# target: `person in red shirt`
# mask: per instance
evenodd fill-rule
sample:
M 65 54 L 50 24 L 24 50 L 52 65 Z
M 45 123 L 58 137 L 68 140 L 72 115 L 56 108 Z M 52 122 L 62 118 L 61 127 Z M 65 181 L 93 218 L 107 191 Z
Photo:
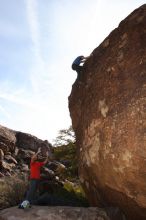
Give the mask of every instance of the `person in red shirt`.
M 41 162 L 37 161 L 38 157 L 38 155 L 40 152 L 40 150 L 38 150 L 38 152 L 32 156 L 30 166 L 30 179 L 40 180 L 40 168 L 45 165 L 48 161 L 48 155 L 44 162 Z
M 34 154 L 31 159 L 30 166 L 30 179 L 29 190 L 27 192 L 25 200 L 20 204 L 19 207 L 20 208 L 24 208 L 23 205 L 24 201 L 30 203 L 28 204 L 33 204 L 33 200 L 35 200 L 35 196 L 38 186 L 40 179 L 40 168 L 45 165 L 48 161 L 48 152 L 46 158 L 43 162 L 40 162 L 39 159 L 39 155 L 41 152 L 41 148 L 39 148 L 37 152 L 37 153 Z

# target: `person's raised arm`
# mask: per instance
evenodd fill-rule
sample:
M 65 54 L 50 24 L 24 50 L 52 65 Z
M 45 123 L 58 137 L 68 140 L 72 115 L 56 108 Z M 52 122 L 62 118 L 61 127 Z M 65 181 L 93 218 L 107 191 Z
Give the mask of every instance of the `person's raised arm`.
M 81 63 L 83 63 L 92 55 L 86 57 L 82 57 L 84 58 L 81 60 Z
M 48 150 L 45 161 L 44 162 L 45 165 L 48 161 L 53 161 L 54 159 L 54 157 Z
M 84 57 L 84 59 L 87 59 L 91 56 L 86 56 L 88 57 Z
M 41 152 L 41 148 L 38 148 L 37 154 L 36 152 L 31 158 L 31 162 L 34 162 L 37 158 L 38 154 Z
M 84 61 L 88 59 L 92 54 L 86 57 L 84 57 L 83 61 L 84 59 Z

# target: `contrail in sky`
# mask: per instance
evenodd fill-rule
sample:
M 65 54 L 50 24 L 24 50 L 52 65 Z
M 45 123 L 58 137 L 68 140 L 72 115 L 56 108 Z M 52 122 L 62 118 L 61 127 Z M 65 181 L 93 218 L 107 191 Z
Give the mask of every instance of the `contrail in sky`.
M 35 49 L 36 55 L 39 55 L 40 49 L 39 41 L 40 35 L 38 26 L 38 22 L 37 7 L 37 1 L 35 0 L 27 0 L 27 5 L 26 3 L 27 9 L 27 15 L 30 28 L 31 36 L 32 41 Z
M 26 0 L 27 16 L 30 29 L 31 37 L 33 45 L 33 49 L 35 58 L 35 62 L 33 66 L 32 65 L 31 75 L 30 75 L 32 86 L 35 92 L 41 94 L 41 93 L 40 89 L 43 88 L 44 81 L 43 77 L 45 74 L 46 70 L 46 66 L 44 61 L 41 55 L 41 51 L 40 40 L 41 42 L 40 35 L 39 25 L 38 16 L 38 7 L 37 0 Z

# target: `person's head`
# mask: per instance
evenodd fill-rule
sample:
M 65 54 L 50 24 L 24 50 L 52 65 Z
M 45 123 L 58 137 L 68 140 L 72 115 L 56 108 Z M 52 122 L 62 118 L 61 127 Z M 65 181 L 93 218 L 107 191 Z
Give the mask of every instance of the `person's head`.
M 36 161 L 41 162 L 42 162 L 46 159 L 45 158 L 42 154 L 43 153 L 39 153 L 37 156 L 37 157 Z

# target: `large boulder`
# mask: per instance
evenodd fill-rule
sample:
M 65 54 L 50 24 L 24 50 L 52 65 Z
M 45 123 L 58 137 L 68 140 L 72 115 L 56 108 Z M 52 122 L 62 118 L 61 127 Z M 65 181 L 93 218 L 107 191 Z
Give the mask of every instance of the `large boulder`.
M 49 152 L 49 160 L 53 159 L 53 149 L 51 144 L 46 140 L 44 141 L 30 134 L 25 133 L 17 131 L 14 131 L 0 125 L 0 181 L 3 181 L 7 180 L 11 183 L 14 177 L 20 176 L 20 180 L 22 176 L 27 178 L 30 174 L 30 163 L 32 155 L 37 151 L 40 146 L 41 151 L 39 154 L 39 160 L 44 161 Z M 51 195 L 44 199 L 40 198 L 40 196 L 44 195 L 46 192 L 51 194 L 56 193 L 56 191 L 63 190 L 63 186 L 64 180 L 58 177 L 58 175 L 65 171 L 66 167 L 58 161 L 54 161 L 46 164 L 45 166 L 41 168 L 41 180 L 40 187 L 38 191 L 38 195 L 41 200 L 38 202 L 42 201 L 49 202 L 49 201 L 53 202 L 52 195 Z M 11 206 L 11 202 L 6 201 L 0 189 L 0 197 L 3 199 L 0 199 L 0 209 Z M 14 205 L 18 203 L 18 201 L 13 201 Z M 15 186 L 14 189 L 9 191 L 15 192 Z M 1 188 L 1 184 L 0 187 L 1 189 L 3 186 L 3 182 Z M 10 144 L 13 143 L 13 145 Z M 17 183 L 17 177 L 16 180 Z
M 91 57 L 85 62 L 82 78 L 82 82 L 77 79 L 72 88 L 71 94 L 69 98 L 69 108 L 73 126 L 76 136 L 79 155 L 79 173 L 82 184 L 90 201 L 91 205 L 98 206 L 96 205 L 106 206 L 110 204 L 120 207 L 127 215 L 129 219 L 136 220 L 142 220 L 146 219 L 146 4 L 136 10 L 120 23 L 119 27 L 112 32 L 93 52 Z
M 22 148 L 28 150 L 37 151 L 38 148 L 41 147 L 41 146 L 43 142 L 43 141 L 34 136 L 33 135 L 21 132 L 17 132 L 16 136 L 17 138 L 16 146 L 17 144 L 18 148 Z

